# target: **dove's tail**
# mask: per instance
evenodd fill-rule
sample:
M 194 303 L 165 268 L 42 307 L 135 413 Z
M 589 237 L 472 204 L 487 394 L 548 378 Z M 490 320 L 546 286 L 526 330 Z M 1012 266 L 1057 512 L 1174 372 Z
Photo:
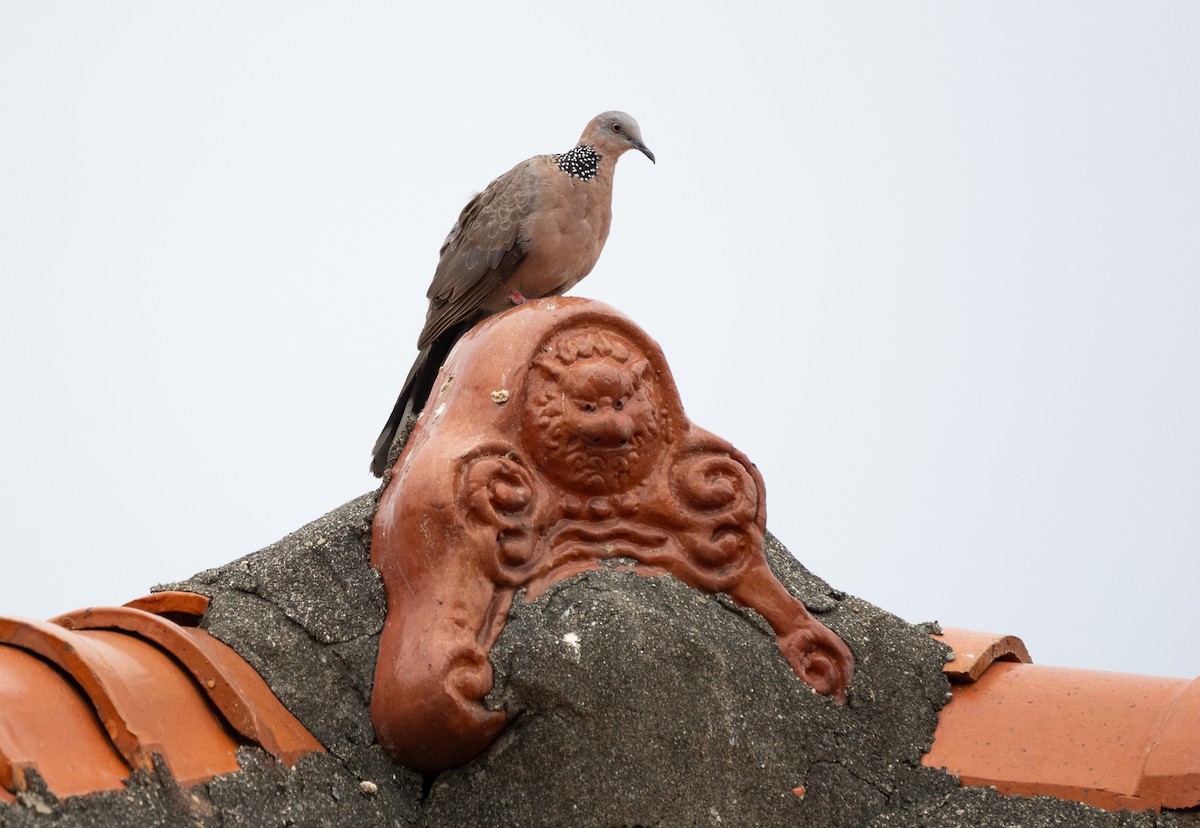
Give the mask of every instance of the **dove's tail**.
M 410 419 L 419 415 L 430 395 L 442 364 L 457 340 L 471 327 L 471 323 L 464 323 L 449 329 L 420 351 L 410 370 L 390 416 L 372 450 L 371 472 L 377 477 L 381 477 L 390 464 L 389 457 L 393 444 Z

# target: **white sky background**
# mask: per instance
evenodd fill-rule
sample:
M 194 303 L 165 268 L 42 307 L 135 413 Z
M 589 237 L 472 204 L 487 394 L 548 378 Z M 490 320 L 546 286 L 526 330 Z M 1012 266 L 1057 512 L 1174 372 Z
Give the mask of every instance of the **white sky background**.
M 770 527 L 816 574 L 905 618 L 1022 635 L 1037 662 L 1183 676 L 1200 675 L 1200 428 L 1200 5 L 1191 3 L 617 4 L 9 2 L 0 3 L 0 489 L 4 544 L 0 612 L 41 618 L 90 604 L 115 603 L 253 551 L 373 487 L 367 455 L 413 357 L 439 243 L 469 196 L 529 154 L 568 150 L 591 115 L 615 107 L 635 114 L 659 165 L 631 153 L 619 165 L 611 240 L 594 273 L 574 291 L 623 309 L 665 347 L 691 419 L 745 450 L 766 477 Z

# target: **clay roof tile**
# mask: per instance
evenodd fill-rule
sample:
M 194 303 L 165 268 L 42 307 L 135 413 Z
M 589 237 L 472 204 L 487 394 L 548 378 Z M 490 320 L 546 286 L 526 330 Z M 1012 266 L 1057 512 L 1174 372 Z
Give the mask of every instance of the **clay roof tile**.
M 239 769 L 236 752 L 239 744 L 258 744 L 287 765 L 323 747 L 282 705 L 259 675 L 233 650 L 194 625 L 207 607 L 208 598 L 187 593 L 162 593 L 116 608 L 91 608 L 63 615 L 49 622 L 0 617 L 0 800 L 12 802 L 16 793 L 26 790 L 26 770 L 36 769 L 52 792 L 61 797 L 121 788 L 132 769 L 152 770 L 152 755 L 159 754 L 180 784 L 195 784 Z
M 1107 809 L 1192 808 L 1200 803 L 1200 684 L 1193 680 L 1033 665 L 1020 639 L 948 628 L 940 638 L 953 647 L 957 657 L 944 668 L 953 683 L 953 698 L 942 711 L 933 746 L 922 762 L 929 767 L 942 767 L 959 777 L 964 785 L 994 786 L 1002 793 L 1027 796 L 1047 795 L 1076 800 Z

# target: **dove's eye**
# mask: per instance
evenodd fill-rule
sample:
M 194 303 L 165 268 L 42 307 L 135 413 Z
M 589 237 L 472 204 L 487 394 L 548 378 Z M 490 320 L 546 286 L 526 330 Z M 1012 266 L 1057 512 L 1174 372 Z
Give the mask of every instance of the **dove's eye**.
M 618 122 L 614 122 L 611 127 L 613 132 L 621 132 L 621 124 Z

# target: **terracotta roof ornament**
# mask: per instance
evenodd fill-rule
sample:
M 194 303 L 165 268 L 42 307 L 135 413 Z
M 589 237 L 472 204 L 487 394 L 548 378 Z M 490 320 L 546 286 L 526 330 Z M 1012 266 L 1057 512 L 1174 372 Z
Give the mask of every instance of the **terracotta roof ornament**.
M 485 322 L 464 337 L 443 367 L 429 401 L 385 483 L 372 533 L 372 563 L 382 574 L 388 597 L 388 618 L 381 638 L 371 710 L 380 742 L 400 762 L 429 773 L 465 763 L 488 746 L 508 722 L 505 714 L 483 703 L 493 684 L 488 652 L 500 634 L 518 590 L 530 601 L 555 582 L 611 562 L 648 576 L 668 573 L 703 593 L 727 593 L 736 603 L 757 610 L 774 629 L 781 651 L 797 676 L 817 691 L 843 703 L 854 671 L 854 655 L 840 638 L 810 615 L 773 575 L 761 550 L 766 518 L 763 480 L 754 465 L 729 443 L 689 423 L 660 347 L 627 318 L 601 303 L 575 298 L 532 301 Z

